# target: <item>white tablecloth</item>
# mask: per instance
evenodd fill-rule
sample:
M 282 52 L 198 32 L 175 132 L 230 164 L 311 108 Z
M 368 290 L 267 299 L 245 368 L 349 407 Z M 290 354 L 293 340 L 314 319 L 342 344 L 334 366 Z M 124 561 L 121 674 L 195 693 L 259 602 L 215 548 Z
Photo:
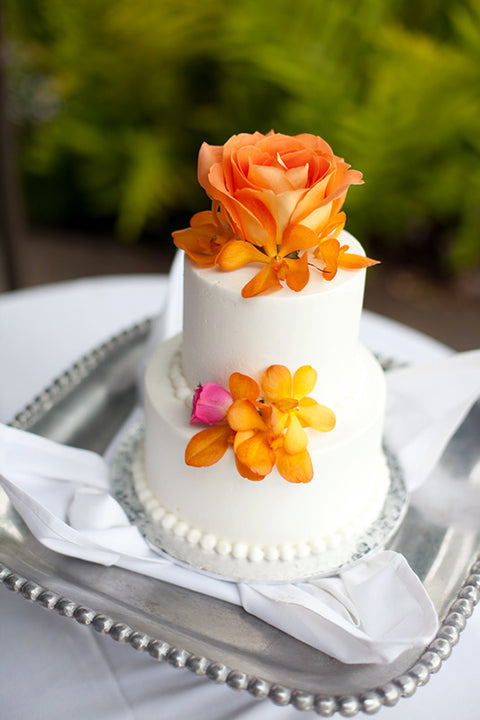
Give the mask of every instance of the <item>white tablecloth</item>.
M 315 715 L 300 713 L 291 707 L 278 708 L 269 701 L 257 701 L 247 693 L 238 693 L 227 687 L 156 662 L 149 657 L 31 603 L 0 585 L 0 718 L 11 720 L 55 720 L 66 717 L 70 720 L 141 720 L 145 718 L 225 720 L 231 718 L 254 720 L 291 720 Z M 69 365 L 105 339 L 137 321 L 155 314 L 161 309 L 166 294 L 166 278 L 157 276 L 127 276 L 91 279 L 57 284 L 0 296 L 0 421 L 6 422 Z M 393 708 L 382 708 L 376 717 L 387 720 L 423 720 L 427 718 L 477 720 L 480 715 L 478 697 L 480 634 L 480 614 L 478 610 L 471 619 L 452 655 L 437 674 L 410 699 L 402 700 Z M 443 346 L 415 332 L 381 317 L 365 313 L 362 322 L 362 339 L 370 348 L 385 355 L 412 362 L 432 359 L 448 351 Z

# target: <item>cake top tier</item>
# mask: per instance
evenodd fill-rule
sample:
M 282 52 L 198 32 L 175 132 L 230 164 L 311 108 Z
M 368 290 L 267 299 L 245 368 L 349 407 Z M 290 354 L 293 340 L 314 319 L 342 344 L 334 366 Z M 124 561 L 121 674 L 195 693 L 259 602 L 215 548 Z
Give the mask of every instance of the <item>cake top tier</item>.
M 255 274 L 257 267 L 249 266 L 232 273 L 223 272 L 217 268 L 203 268 L 196 266 L 185 258 L 183 338 L 182 364 L 186 380 L 193 390 L 199 383 L 213 382 L 227 387 L 230 373 L 241 372 L 259 380 L 261 373 L 271 364 L 283 364 L 293 372 L 303 365 L 311 365 L 320 376 L 317 385 L 318 401 L 336 404 L 355 380 L 360 315 L 362 307 L 365 271 L 354 272 L 340 269 L 333 282 L 324 282 L 319 272 L 301 293 L 294 292 L 287 287 L 266 295 L 245 299 L 240 295 L 241 285 Z M 363 253 L 361 246 L 351 235 L 342 230 L 340 238 L 359 253 Z
M 325 281 L 332 281 L 339 267 L 351 269 L 364 268 L 376 262 L 340 243 L 338 237 L 345 224 L 345 214 L 341 209 L 350 185 L 362 183 L 362 175 L 334 153 L 328 144 L 320 138 L 307 133 L 292 137 L 271 132 L 266 135 L 259 133 L 234 135 L 222 146 L 201 145 L 198 166 L 198 179 L 212 201 L 212 209 L 192 216 L 190 228 L 173 233 L 176 246 L 184 250 L 192 262 L 201 267 L 217 266 L 228 273 L 254 263 L 257 272 L 240 289 L 244 299 L 271 293 L 286 285 L 295 292 L 302 291 L 308 284 L 312 274 L 319 274 Z

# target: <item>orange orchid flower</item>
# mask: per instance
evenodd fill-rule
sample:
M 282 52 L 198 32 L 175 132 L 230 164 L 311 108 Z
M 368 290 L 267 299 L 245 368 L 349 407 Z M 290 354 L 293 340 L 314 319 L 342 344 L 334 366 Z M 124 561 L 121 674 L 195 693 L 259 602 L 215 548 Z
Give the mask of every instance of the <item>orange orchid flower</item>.
M 234 401 L 227 414 L 227 420 L 235 435 L 233 446 L 236 458 L 237 466 L 241 475 L 250 479 L 261 480 L 272 471 L 276 461 L 275 451 L 272 447 L 273 436 L 269 422 L 269 417 L 272 409 L 266 406 L 260 411 L 256 403 L 246 399 Z
M 323 260 L 325 265 L 322 271 L 326 280 L 331 281 L 335 276 L 339 267 L 346 269 L 357 269 L 369 267 L 379 263 L 380 262 L 364 256 L 348 252 L 349 248 L 347 244 L 343 245 L 333 236 L 321 241 L 314 253 L 315 256 Z
M 237 469 L 242 476 L 252 480 L 262 480 L 276 466 L 280 474 L 288 481 L 294 483 L 310 482 L 313 476 L 313 468 L 310 456 L 306 448 L 296 453 L 288 453 L 285 449 L 285 434 L 276 435 L 271 426 L 266 422 L 260 422 L 252 416 L 252 407 L 248 408 L 242 400 L 242 405 L 238 404 L 231 407 L 229 420 L 230 426 L 246 427 L 251 423 L 252 429 L 240 430 L 236 432 L 233 445 L 236 457 Z M 265 406 L 268 411 L 271 418 L 271 407 Z
M 308 365 L 304 365 L 295 372 L 293 379 L 290 370 L 283 365 L 271 365 L 263 374 L 261 386 L 266 401 L 272 405 L 272 428 L 277 435 L 286 428 L 284 448 L 287 453 L 293 455 L 306 449 L 308 442 L 308 438 L 304 428 L 310 427 L 321 432 L 327 432 L 335 427 L 335 415 L 333 411 L 307 396 L 313 389 L 317 381 L 317 371 Z
M 275 456 L 270 447 L 270 432 L 269 428 L 270 408 L 258 401 L 260 390 L 258 383 L 250 377 L 240 373 L 233 373 L 229 379 L 229 388 L 234 401 L 230 407 L 232 414 L 227 413 L 227 421 L 235 434 L 233 445 L 237 470 L 241 476 L 255 481 L 262 480 L 272 469 L 275 462 Z
M 255 475 L 254 479 L 261 479 L 272 470 L 274 465 L 285 479 L 293 483 L 309 482 L 313 476 L 313 468 L 307 448 L 308 440 L 304 427 L 310 427 L 323 432 L 333 429 L 335 422 L 335 415 L 330 409 L 320 405 L 314 399 L 305 396 L 315 387 L 317 372 L 309 366 L 303 366 L 294 374 L 293 383 L 289 369 L 280 365 L 269 366 L 263 375 L 261 384 L 265 403 L 256 403 L 251 400 L 238 400 L 231 405 L 227 414 L 227 420 L 230 426 L 236 433 L 233 445 L 237 460 Z
M 279 245 L 270 240 L 266 242 L 262 249 L 248 241 L 238 240 L 232 240 L 224 245 L 218 255 L 216 260 L 220 268 L 225 271 L 235 270 L 247 264 L 257 262 L 265 265 L 242 289 L 243 298 L 253 297 L 263 293 L 281 288 L 284 280 L 289 288 L 297 292 L 303 289 L 309 280 L 309 271 L 306 253 L 298 257 L 298 251 L 310 249 L 318 244 L 318 237 L 311 229 L 301 225 L 289 225 L 286 229 Z M 289 257 L 296 254 L 297 257 Z
M 216 263 L 217 256 L 222 247 L 234 236 L 234 232 L 230 224 L 224 218 L 222 209 L 217 203 L 210 211 L 199 212 L 192 216 L 189 227 L 172 233 L 173 240 L 177 248 L 184 250 L 191 260 L 202 267 L 213 267 Z
M 332 430 L 335 425 L 335 414 L 328 408 L 319 404 L 307 395 L 315 387 L 317 372 L 309 366 L 299 368 L 292 379 L 290 371 L 282 365 L 272 365 L 262 374 L 261 389 L 254 379 L 240 373 L 233 373 L 228 382 L 233 401 L 228 410 L 225 422 L 196 434 L 188 444 L 185 457 L 187 464 L 198 467 L 209 466 L 221 459 L 229 446 L 233 446 L 237 470 L 241 476 L 256 481 L 261 480 L 276 467 L 283 478 L 292 483 L 307 483 L 313 478 L 313 467 L 307 448 L 308 438 L 303 428 L 310 427 L 322 432 Z M 259 399 L 262 390 L 264 398 Z

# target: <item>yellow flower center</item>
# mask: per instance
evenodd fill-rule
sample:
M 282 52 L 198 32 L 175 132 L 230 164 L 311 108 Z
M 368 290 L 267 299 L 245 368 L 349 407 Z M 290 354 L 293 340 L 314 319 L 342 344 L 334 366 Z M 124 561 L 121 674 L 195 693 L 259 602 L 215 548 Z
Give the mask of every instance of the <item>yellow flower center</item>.
M 299 405 L 297 400 L 293 398 L 283 398 L 276 401 L 275 400 L 275 404 L 280 411 L 280 412 L 285 413 L 291 412 L 293 410 L 298 409 Z

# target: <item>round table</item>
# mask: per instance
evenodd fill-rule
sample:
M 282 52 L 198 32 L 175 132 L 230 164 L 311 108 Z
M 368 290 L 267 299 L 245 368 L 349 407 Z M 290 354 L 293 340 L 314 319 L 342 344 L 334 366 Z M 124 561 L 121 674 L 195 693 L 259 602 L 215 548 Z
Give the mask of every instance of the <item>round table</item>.
M 146 718 L 225 720 L 231 718 L 254 720 L 286 720 L 303 717 L 293 707 L 278 708 L 269 701 L 258 701 L 245 692 L 240 693 L 184 670 L 178 671 L 80 625 L 27 601 L 2 585 L 0 589 L 0 715 L 11 720 L 28 718 L 56 720 L 66 716 L 71 720 L 139 720 Z M 153 316 L 161 311 L 167 292 L 166 276 L 143 275 L 86 279 L 46 286 L 0 295 L 0 421 L 7 422 L 40 391 L 77 359 L 112 335 L 147 317 Z M 452 655 L 437 674 L 411 698 L 401 700 L 394 708 L 382 708 L 376 717 L 386 720 L 414 720 L 458 718 L 473 720 L 479 716 L 477 694 L 478 670 L 476 660 L 480 646 L 480 616 L 478 612 L 473 615 Z M 450 352 L 447 348 L 417 332 L 366 311 L 362 319 L 361 334 L 363 342 L 375 352 L 410 362 L 426 361 Z M 314 713 L 303 713 L 304 717 L 314 717 Z

